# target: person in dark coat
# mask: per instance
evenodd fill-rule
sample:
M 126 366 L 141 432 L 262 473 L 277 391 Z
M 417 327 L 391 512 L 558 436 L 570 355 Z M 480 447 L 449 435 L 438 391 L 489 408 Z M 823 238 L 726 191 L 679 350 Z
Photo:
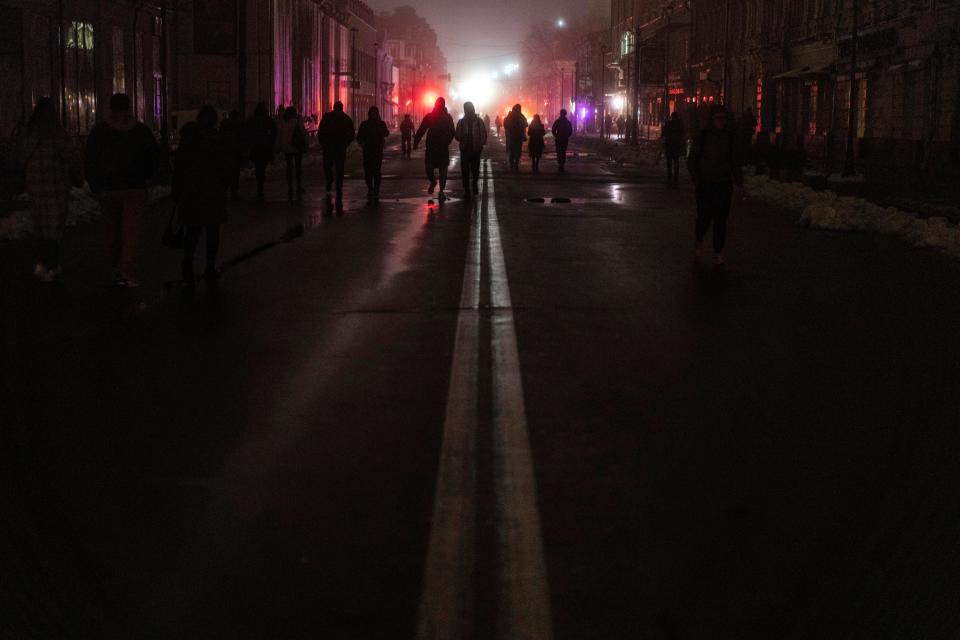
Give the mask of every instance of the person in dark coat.
M 259 102 L 255 108 L 254 115 L 247 121 L 245 136 L 254 165 L 257 185 L 257 198 L 262 201 L 264 197 L 264 185 L 267 167 L 274 157 L 277 137 L 277 128 L 276 121 L 271 117 L 266 102 Z
M 106 244 L 112 264 L 115 285 L 134 287 L 139 285 L 137 273 L 141 256 L 147 197 L 147 184 L 158 168 L 159 146 L 149 128 L 135 119 L 132 109 L 132 102 L 128 94 L 114 94 L 110 100 L 110 111 L 105 122 L 98 123 L 88 136 L 85 149 L 85 163 L 87 179 L 94 193 L 100 197 L 106 234 Z
M 533 173 L 538 173 L 540 161 L 545 147 L 545 140 L 546 130 L 540 118 L 539 114 L 535 114 L 530 123 L 527 130 L 527 135 L 529 139 L 528 146 L 528 151 L 531 158 L 532 169 Z
M 303 120 L 294 107 L 290 106 L 285 109 L 282 122 L 279 129 L 277 144 L 278 150 L 284 155 L 288 190 L 288 200 L 293 200 L 295 193 L 298 199 L 302 197 L 304 190 L 302 186 L 302 156 L 308 149 L 308 139 Z
M 409 113 L 405 115 L 400 125 L 401 139 L 401 149 L 403 158 L 410 158 L 412 151 L 412 139 L 415 128 L 414 124 Z
M 172 198 L 177 207 L 179 223 L 186 228 L 184 240 L 184 254 L 181 269 L 183 283 L 191 286 L 194 282 L 194 257 L 201 234 L 206 233 L 206 269 L 203 278 L 209 282 L 219 277 L 216 264 L 220 240 L 220 227 L 226 220 L 225 191 L 231 182 L 234 169 L 235 157 L 232 153 L 230 142 L 217 133 L 217 113 L 210 105 L 200 108 L 197 121 L 184 125 L 175 158 L 175 164 L 171 188 Z
M 434 171 L 438 169 L 440 185 L 439 199 L 442 203 L 446 199 L 445 190 L 449 160 L 449 145 L 455 137 L 455 128 L 452 118 L 445 107 L 445 99 L 441 97 L 436 100 L 434 108 L 423 120 L 414 138 L 414 148 L 418 147 L 421 139 L 426 135 L 425 169 L 429 184 L 428 193 L 433 193 L 437 183 Z
M 245 153 L 245 136 L 244 125 L 241 114 L 238 110 L 231 110 L 227 118 L 220 123 L 220 133 L 224 143 L 233 157 L 232 167 L 234 172 L 230 177 L 230 182 L 229 186 L 232 200 L 236 202 L 239 198 L 239 185 L 241 169 L 244 163 Z
M 456 127 L 456 138 L 459 142 L 461 157 L 461 172 L 465 198 L 471 198 L 473 194 L 479 194 L 480 163 L 482 150 L 487 141 L 488 123 L 477 116 L 473 103 L 468 101 L 463 103 L 464 117 L 459 120 Z
M 735 132 L 728 125 L 727 109 L 719 104 L 710 108 L 710 120 L 707 127 L 694 140 L 688 160 L 688 170 L 696 188 L 697 215 L 695 231 L 695 251 L 698 259 L 702 256 L 704 238 L 708 229 L 713 225 L 713 244 L 716 265 L 723 265 L 725 261 L 726 226 L 735 186 L 739 191 L 743 185 L 743 178 Z
M 495 118 L 496 135 L 499 138 L 501 134 L 502 124 L 503 126 L 503 120 L 500 114 L 498 113 Z
M 343 102 L 336 101 L 333 110 L 324 114 L 319 125 L 317 136 L 323 151 L 323 166 L 326 184 L 326 191 L 328 199 L 335 184 L 337 204 L 342 206 L 344 170 L 347 149 L 355 137 L 355 130 L 353 121 L 343 110 Z
M 368 111 L 368 118 L 360 124 L 356 134 L 356 139 L 362 150 L 365 182 L 368 188 L 368 201 L 376 202 L 379 198 L 381 181 L 383 156 L 385 140 L 390 134 L 389 130 L 385 122 L 380 117 L 379 109 L 375 106 L 371 106 Z
M 661 135 L 668 172 L 668 185 L 678 185 L 679 179 L 680 158 L 686 153 L 686 133 L 684 124 L 678 112 L 674 111 L 669 119 L 663 126 Z
M 503 121 L 505 139 L 508 152 L 510 168 L 514 171 L 519 171 L 519 167 L 523 144 L 526 140 L 526 132 L 528 125 L 526 118 L 522 113 L 520 104 L 515 104 L 510 112 Z
M 574 128 L 573 124 L 567 119 L 567 111 L 561 108 L 559 118 L 555 120 L 551 128 L 555 143 L 558 167 L 558 171 L 562 173 L 565 172 L 565 165 L 568 143 L 573 134 Z

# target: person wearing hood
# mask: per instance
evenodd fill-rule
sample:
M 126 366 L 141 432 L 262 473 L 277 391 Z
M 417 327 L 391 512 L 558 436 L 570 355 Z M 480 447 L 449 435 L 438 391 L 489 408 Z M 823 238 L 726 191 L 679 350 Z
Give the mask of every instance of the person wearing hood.
M 445 106 L 445 99 L 441 97 L 436 100 L 434 108 L 431 112 L 425 116 L 414 138 L 414 149 L 418 147 L 421 139 L 426 135 L 425 169 L 429 184 L 428 193 L 432 194 L 438 183 L 434 171 L 438 169 L 440 186 L 439 199 L 442 203 L 446 198 L 445 191 L 449 161 L 449 146 L 456 134 L 453 121 Z
M 138 286 L 138 268 L 140 259 L 147 194 L 147 183 L 157 170 L 159 153 L 159 147 L 150 129 L 134 118 L 130 96 L 120 93 L 112 96 L 109 103 L 110 111 L 105 122 L 98 123 L 88 136 L 85 149 L 85 162 L 87 178 L 93 192 L 100 197 L 106 234 L 106 244 L 113 268 L 115 284 L 119 286 Z
M 216 264 L 220 241 L 220 228 L 227 218 L 225 191 L 231 183 L 236 160 L 229 139 L 217 133 L 217 112 L 212 106 L 205 106 L 200 109 L 196 122 L 187 123 L 181 130 L 180 141 L 176 154 L 171 190 L 172 199 L 177 206 L 179 221 L 185 228 L 183 261 L 181 267 L 182 280 L 185 285 L 194 285 L 193 262 L 200 235 L 206 233 L 206 269 L 203 278 L 209 282 L 219 277 Z
M 412 150 L 412 139 L 415 127 L 410 115 L 411 114 L 405 114 L 404 118 L 400 125 L 402 149 L 402 158 L 410 158 Z
M 362 150 L 365 182 L 368 188 L 368 200 L 372 202 L 378 201 L 382 176 L 382 165 L 385 139 L 391 134 L 385 122 L 380 117 L 379 109 L 375 106 L 371 106 L 368 111 L 368 118 L 360 124 L 356 134 L 356 139 Z
M 554 137 L 559 172 L 565 172 L 565 166 L 566 156 L 569 140 L 573 133 L 574 127 L 571 122 L 567 119 L 567 111 L 561 108 L 559 118 L 553 122 L 551 130 Z
M 455 135 L 459 143 L 461 155 L 461 173 L 465 197 L 469 198 L 479 194 L 480 160 L 483 147 L 486 143 L 488 126 L 485 121 L 478 117 L 473 102 L 463 102 L 464 116 L 457 122 Z
M 317 136 L 323 151 L 323 167 L 326 184 L 326 191 L 328 200 L 335 183 L 337 205 L 342 207 L 344 173 L 347 148 L 355 138 L 355 130 L 353 120 L 343 111 L 343 102 L 335 101 L 333 110 L 323 115 L 318 128 Z
M 529 139 L 528 145 L 528 149 L 531 159 L 532 169 L 533 173 L 539 173 L 539 166 L 545 146 L 545 140 L 546 130 L 540 118 L 539 114 L 535 114 L 527 130 L 527 135 Z
M 42 282 L 53 282 L 61 273 L 60 248 L 68 211 L 70 187 L 83 185 L 83 164 L 78 150 L 60 123 L 55 106 L 51 99 L 45 97 L 39 99 L 28 122 L 25 134 L 19 150 L 31 209 L 32 235 L 36 242 L 37 262 L 33 274 Z
M 688 171 L 696 187 L 697 216 L 695 230 L 695 254 L 698 259 L 702 257 L 704 240 L 707 230 L 713 226 L 713 247 L 715 254 L 714 263 L 719 266 L 725 263 L 726 226 L 735 185 L 738 190 L 743 187 L 743 176 L 738 153 L 736 136 L 729 126 L 727 109 L 721 105 L 715 105 L 710 108 L 710 119 L 708 125 L 694 140 L 688 160 Z
M 523 142 L 526 141 L 526 132 L 528 125 L 526 118 L 522 113 L 520 104 L 515 104 L 510 112 L 503 121 L 504 132 L 509 158 L 509 162 L 510 168 L 514 171 L 519 171 L 520 158 L 522 153 Z

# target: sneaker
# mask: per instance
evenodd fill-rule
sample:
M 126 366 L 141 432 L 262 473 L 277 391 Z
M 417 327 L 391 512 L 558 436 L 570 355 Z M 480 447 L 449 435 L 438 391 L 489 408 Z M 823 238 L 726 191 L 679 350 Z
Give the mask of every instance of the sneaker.
M 433 194 L 435 190 L 437 184 L 435 181 L 431 181 L 428 190 L 428 194 Z

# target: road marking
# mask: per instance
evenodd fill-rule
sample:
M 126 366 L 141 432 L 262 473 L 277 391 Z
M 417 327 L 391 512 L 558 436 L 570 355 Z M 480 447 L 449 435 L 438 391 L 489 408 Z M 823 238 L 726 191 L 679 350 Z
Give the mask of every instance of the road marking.
M 456 640 L 473 637 L 477 510 L 477 453 L 479 377 L 480 322 L 487 317 L 491 321 L 493 453 L 493 487 L 496 497 L 498 532 L 497 572 L 498 598 L 496 629 L 497 638 L 516 640 L 551 640 L 552 628 L 537 501 L 510 294 L 497 219 L 491 162 L 484 160 L 486 194 L 474 202 L 443 433 L 432 524 L 419 614 L 418 637 L 422 640 Z M 482 267 L 483 222 L 486 222 L 491 311 L 482 316 L 479 308 Z

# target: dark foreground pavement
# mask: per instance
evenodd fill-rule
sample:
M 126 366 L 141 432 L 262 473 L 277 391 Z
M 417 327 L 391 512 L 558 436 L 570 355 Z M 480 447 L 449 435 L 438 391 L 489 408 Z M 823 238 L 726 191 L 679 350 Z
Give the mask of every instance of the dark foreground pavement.
M 508 637 L 606 638 L 951 638 L 958 625 L 960 511 L 957 418 L 960 302 L 957 265 L 938 255 L 909 249 L 888 238 L 802 230 L 778 212 L 750 202 L 733 213 L 728 267 L 721 270 L 693 265 L 691 191 L 664 189 L 660 177 L 581 156 L 561 179 L 548 159 L 540 176 L 507 174 L 500 145 L 493 143 L 492 201 L 427 206 L 419 159 L 387 162 L 382 206 L 364 207 L 362 184 L 352 181 L 342 216 L 326 209 L 315 185 L 302 205 L 241 206 L 225 230 L 227 270 L 219 284 L 187 292 L 174 283 L 175 257 L 158 252 L 149 284 L 130 298 L 101 285 L 95 229 L 79 231 L 66 281 L 56 288 L 28 284 L 3 260 L 2 510 L 0 514 L 0 637 L 203 638 L 416 638 L 422 603 L 438 596 L 424 578 L 428 563 L 442 579 L 464 557 L 467 573 L 442 585 L 466 618 L 419 637 L 503 638 Z M 507 327 L 516 337 L 523 421 L 509 421 L 509 348 Z M 520 596 L 546 592 L 548 625 L 535 627 L 509 613 L 539 610 Z M 436 564 L 439 532 L 468 532 L 456 555 Z M 435 506 L 449 477 L 466 481 L 448 494 L 463 519 L 445 520 Z M 457 394 L 464 345 L 475 345 L 477 378 Z M 504 422 L 521 435 L 506 448 L 496 434 Z M 464 449 L 452 446 L 465 423 L 472 426 Z M 511 454 L 528 443 L 532 466 Z M 471 281 L 478 287 L 477 305 L 464 302 Z M 464 466 L 443 470 L 449 450 Z M 505 279 L 498 276 L 497 247 L 502 245 Z M 458 422 L 450 408 L 473 406 Z

